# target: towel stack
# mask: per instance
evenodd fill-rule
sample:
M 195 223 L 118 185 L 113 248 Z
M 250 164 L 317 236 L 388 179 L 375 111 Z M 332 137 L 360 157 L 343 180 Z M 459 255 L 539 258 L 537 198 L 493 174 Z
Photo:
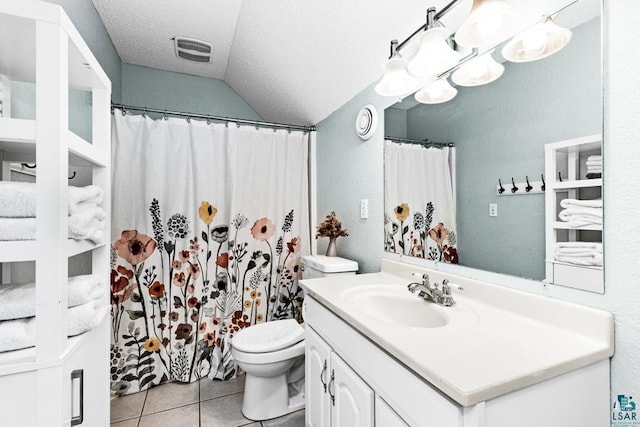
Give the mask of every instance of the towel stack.
M 555 261 L 564 263 L 585 266 L 602 266 L 603 264 L 602 243 L 590 242 L 559 242 L 555 244 L 554 251 L 554 259 Z
M 602 178 L 602 155 L 592 155 L 587 157 L 586 166 L 587 171 L 586 178 L 589 179 Z
M 35 345 L 35 317 L 36 305 L 35 284 L 30 282 L 25 284 L 16 284 L 0 285 L 0 351 L 9 351 L 31 347 Z M 103 282 L 98 275 L 84 275 L 69 278 L 68 294 L 67 329 L 69 337 L 89 331 L 102 322 L 108 311 L 109 307 Z
M 33 240 L 36 236 L 36 189 L 35 184 L 31 183 L 0 181 L 0 240 Z M 104 231 L 106 223 L 106 212 L 99 206 L 103 200 L 103 191 L 99 186 L 90 185 L 85 187 L 69 187 L 68 200 L 68 237 L 77 240 L 88 239 L 96 243 L 102 242 L 104 238 Z
M 559 214 L 560 220 L 567 222 L 569 226 L 575 228 L 593 225 L 602 225 L 603 218 L 602 199 L 588 200 L 565 199 L 560 202 L 560 206 L 564 208 Z

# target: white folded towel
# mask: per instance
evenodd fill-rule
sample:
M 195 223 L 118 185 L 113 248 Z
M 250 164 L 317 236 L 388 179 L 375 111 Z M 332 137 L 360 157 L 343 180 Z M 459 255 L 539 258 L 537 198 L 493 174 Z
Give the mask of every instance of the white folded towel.
M 68 237 L 77 240 L 89 239 L 95 243 L 101 243 L 104 238 L 104 231 L 106 224 L 106 214 L 102 208 L 98 207 L 93 207 L 82 211 L 69 217 L 68 220 Z M 36 237 L 36 218 L 0 218 L 0 241 L 29 240 L 34 240 Z
M 602 254 L 595 254 L 591 257 L 576 257 L 558 256 L 554 256 L 554 261 L 570 264 L 585 266 L 603 266 L 603 258 Z
M 602 155 L 591 155 L 587 157 L 587 161 L 591 161 L 602 160 Z
M 561 221 L 567 222 L 569 226 L 575 228 L 592 225 L 601 225 L 603 221 L 602 214 L 598 215 L 584 214 L 580 214 L 572 212 L 571 209 L 565 209 L 559 213 L 559 217 Z
M 602 208 L 602 200 L 600 199 L 587 200 L 569 199 L 563 199 L 560 203 L 561 207 L 566 208 L 573 206 L 587 207 Z
M 601 166 L 603 165 L 602 160 L 587 160 L 586 162 L 586 166 Z
M 25 318 L 34 316 L 36 311 L 36 292 L 35 283 L 10 284 L 0 285 L 0 320 L 7 320 Z M 82 275 L 69 278 L 68 287 L 68 307 L 74 307 L 99 298 L 106 293 L 106 289 L 98 275 L 89 274 L 91 275 Z
M 576 254 L 589 253 L 587 254 L 596 253 L 602 253 L 602 243 L 596 242 L 559 242 L 554 245 L 554 254 Z
M 34 183 L 28 183 L 5 181 L 0 181 L 0 217 L 27 218 L 36 216 L 36 187 Z M 72 215 L 91 205 L 97 205 L 103 202 L 103 188 L 93 185 L 82 187 L 78 187 L 70 186 L 68 197 L 68 214 Z
M 109 306 L 105 298 L 100 298 L 75 307 L 67 309 L 67 336 L 74 336 L 88 331 L 100 324 L 107 314 L 109 310 Z M 35 346 L 35 332 L 36 322 L 35 317 L 31 317 L 23 319 L 0 321 L 0 352 L 16 350 Z

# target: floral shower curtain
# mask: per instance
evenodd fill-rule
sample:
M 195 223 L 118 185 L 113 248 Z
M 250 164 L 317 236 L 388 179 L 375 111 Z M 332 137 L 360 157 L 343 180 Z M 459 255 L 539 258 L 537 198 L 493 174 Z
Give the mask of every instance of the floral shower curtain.
M 385 225 L 385 251 L 450 263 L 458 263 L 455 203 L 455 148 L 450 147 L 437 148 L 433 147 L 427 148 L 419 144 L 399 143 L 385 139 L 384 145 Z
M 236 366 L 230 352 L 230 339 L 240 330 L 255 323 L 284 318 L 301 318 L 302 291 L 296 284 L 301 275 L 301 255 L 309 253 L 308 192 L 307 176 L 308 135 L 304 133 L 174 119 L 156 120 L 136 115 L 124 115 L 117 111 L 113 116 L 112 178 L 111 315 L 112 326 L 111 367 L 112 393 L 117 396 L 138 391 L 172 380 L 187 382 L 206 377 L 225 380 L 236 376 Z

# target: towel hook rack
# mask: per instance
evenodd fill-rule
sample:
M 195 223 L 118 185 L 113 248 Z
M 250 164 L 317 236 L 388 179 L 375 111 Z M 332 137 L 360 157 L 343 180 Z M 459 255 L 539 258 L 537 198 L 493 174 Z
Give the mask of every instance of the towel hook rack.
M 32 165 L 31 165 L 27 163 L 21 163 L 21 166 L 28 169 L 36 169 L 37 167 L 37 163 L 35 163 Z M 73 171 L 71 176 L 67 178 L 70 180 L 76 177 L 76 171 Z
M 560 182 L 564 181 L 562 179 L 561 172 L 558 172 L 558 176 L 559 182 Z
M 502 185 L 500 177 L 499 180 L 499 186 L 498 193 L 501 194 L 505 192 L 505 190 L 503 186 Z
M 541 191 L 545 191 L 546 189 L 546 184 L 544 178 L 544 174 L 541 174 L 542 185 L 541 186 Z
M 533 188 L 529 182 L 528 177 L 527 175 L 526 178 L 526 184 L 527 184 L 525 188 L 525 190 L 527 193 L 531 191 Z
M 511 178 L 512 182 L 512 186 L 511 191 L 512 193 L 516 193 L 518 191 L 518 187 L 516 185 L 513 177 Z

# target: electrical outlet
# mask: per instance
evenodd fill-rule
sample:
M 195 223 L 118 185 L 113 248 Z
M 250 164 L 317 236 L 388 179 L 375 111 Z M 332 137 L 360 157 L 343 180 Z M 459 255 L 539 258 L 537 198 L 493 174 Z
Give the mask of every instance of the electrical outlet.
M 368 217 L 368 199 L 361 199 L 360 204 L 360 218 L 363 219 L 367 219 Z
M 489 206 L 489 216 L 492 217 L 497 217 L 498 213 L 498 208 L 497 203 L 490 203 Z

